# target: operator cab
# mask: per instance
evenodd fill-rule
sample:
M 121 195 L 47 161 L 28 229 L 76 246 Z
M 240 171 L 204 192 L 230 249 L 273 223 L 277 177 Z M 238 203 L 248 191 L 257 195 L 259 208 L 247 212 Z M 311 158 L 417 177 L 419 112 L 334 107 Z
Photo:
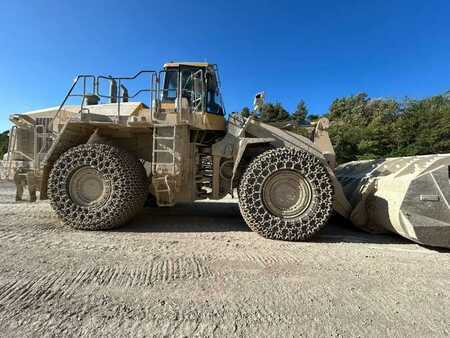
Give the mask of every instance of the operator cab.
M 224 128 L 224 108 L 219 86 L 217 66 L 206 63 L 166 63 L 161 75 L 163 88 L 162 87 L 160 96 L 161 108 L 165 112 L 181 110 L 177 107 L 187 110 L 193 114 L 207 114 L 203 117 L 207 119 L 213 119 L 208 115 L 216 115 L 216 121 L 218 116 L 222 117 Z

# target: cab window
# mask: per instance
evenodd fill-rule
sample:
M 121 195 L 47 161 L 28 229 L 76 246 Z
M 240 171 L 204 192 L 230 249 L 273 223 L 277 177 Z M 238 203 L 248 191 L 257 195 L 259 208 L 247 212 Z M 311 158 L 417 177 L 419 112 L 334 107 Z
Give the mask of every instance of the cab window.
M 177 97 L 178 74 L 179 75 L 178 69 L 174 70 L 168 70 L 165 72 L 163 89 L 162 98 L 164 102 L 174 102 Z M 196 72 L 199 68 L 193 68 L 181 69 L 181 89 L 183 97 L 189 97 L 192 90 L 192 74 Z
M 207 83 L 207 104 L 206 102 L 207 112 L 210 113 L 219 115 L 223 115 L 223 109 L 221 105 L 222 104 L 221 99 L 221 98 L 215 74 L 209 73 L 208 72 Z
M 178 72 L 175 70 L 169 70 L 164 73 L 165 74 L 164 79 L 164 85 L 163 89 L 162 98 L 163 102 L 174 102 L 176 98 L 177 94 L 177 84 Z

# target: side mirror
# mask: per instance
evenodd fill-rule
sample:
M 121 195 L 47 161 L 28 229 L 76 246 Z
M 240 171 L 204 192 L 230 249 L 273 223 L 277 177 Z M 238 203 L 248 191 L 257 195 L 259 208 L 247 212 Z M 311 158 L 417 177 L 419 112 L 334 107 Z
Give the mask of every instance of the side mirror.
M 253 110 L 256 112 L 261 110 L 264 104 L 265 93 L 264 92 L 260 92 L 255 95 L 253 104 L 254 104 Z

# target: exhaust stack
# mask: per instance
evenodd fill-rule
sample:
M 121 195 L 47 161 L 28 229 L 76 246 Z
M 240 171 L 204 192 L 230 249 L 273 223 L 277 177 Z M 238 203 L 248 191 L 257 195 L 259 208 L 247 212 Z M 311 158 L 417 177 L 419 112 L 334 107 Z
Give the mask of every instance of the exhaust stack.
M 109 93 L 109 97 L 110 103 L 117 103 L 117 83 L 115 79 L 111 78 L 110 81 Z

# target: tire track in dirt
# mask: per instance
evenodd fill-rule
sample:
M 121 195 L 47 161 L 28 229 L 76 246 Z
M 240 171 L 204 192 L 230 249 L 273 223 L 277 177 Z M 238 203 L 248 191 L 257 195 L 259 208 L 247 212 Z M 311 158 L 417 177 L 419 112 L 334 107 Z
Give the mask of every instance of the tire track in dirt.
M 333 309 L 344 304 L 335 302 L 335 293 L 325 289 L 321 297 L 315 298 L 314 302 L 319 302 L 321 309 L 316 308 L 311 312 L 301 306 L 310 305 L 299 301 L 302 297 L 292 295 L 281 290 L 280 297 L 283 301 L 275 301 L 264 304 L 252 298 L 245 299 L 235 302 L 204 302 L 177 300 L 164 303 L 154 299 L 148 299 L 127 303 L 108 295 L 95 295 L 84 297 L 74 297 L 58 303 L 57 299 L 52 302 L 53 310 L 47 317 L 36 313 L 36 309 L 46 305 L 34 303 L 22 311 L 16 311 L 13 319 L 21 323 L 20 329 L 14 332 L 28 332 L 35 336 L 39 333 L 57 335 L 69 332 L 77 336 L 88 333 L 92 336 L 113 336 L 119 333 L 134 337 L 147 336 L 151 333 L 158 336 L 231 336 L 259 336 L 280 329 L 279 336 L 285 335 L 288 331 L 294 336 L 299 336 L 301 332 L 318 335 L 335 335 L 340 332 L 344 337 L 358 330 L 362 336 L 378 334 L 385 332 L 383 327 L 374 327 L 372 321 L 383 320 L 391 324 L 402 320 L 406 326 L 410 320 L 409 316 L 402 318 L 383 318 L 378 309 L 373 309 L 365 316 L 354 321 L 349 317 L 340 315 L 340 320 L 352 320 L 346 329 L 327 324 L 323 321 L 330 320 L 337 314 Z M 425 334 L 432 328 L 420 327 L 420 333 Z M 323 314 L 320 310 L 330 309 L 331 313 Z M 366 326 L 361 327 L 361 323 L 367 318 Z M 356 302 L 353 298 L 349 296 L 348 301 Z M 361 296 L 366 292 L 361 290 Z M 359 297 L 359 292 L 353 296 Z M 300 305 L 300 310 L 296 310 Z
M 0 200 L 0 205 L 4 213 L 8 213 L 27 214 L 31 216 L 37 215 L 46 215 L 47 217 L 54 218 L 56 217 L 56 215 L 49 204 L 50 203 L 44 202 L 37 202 L 31 203 L 26 201 L 22 202 L 16 202 L 13 200 L 6 202 L 1 202 Z
M 194 257 L 188 257 L 160 259 L 154 259 L 148 264 L 142 267 L 116 266 L 87 266 L 75 271 L 62 271 L 45 275 L 35 280 L 31 280 L 11 281 L 0 287 L 0 304 L 4 306 L 19 302 L 27 304 L 38 301 L 47 300 L 58 295 L 66 297 L 70 297 L 79 289 L 86 286 L 117 288 L 127 288 L 150 287 L 156 283 L 161 282 L 169 282 L 179 280 L 199 279 L 212 277 L 213 273 L 202 258 Z
M 144 287 L 151 286 L 157 282 L 168 282 L 178 280 L 198 279 L 212 277 L 213 273 L 203 259 L 196 257 L 178 258 L 156 259 L 152 261 L 144 267 L 139 267 L 119 266 L 115 267 L 109 266 L 93 266 L 78 270 L 73 276 L 68 289 L 75 289 L 83 285 L 89 285 L 113 287 L 125 288 Z
M 40 225 L 35 225 L 30 228 L 26 228 L 19 232 L 15 229 L 0 229 L 0 240 L 2 243 L 9 242 L 15 246 L 26 246 L 30 244 L 34 246 L 44 246 L 47 248 L 53 247 L 54 248 L 60 248 L 69 246 L 69 244 L 64 244 L 64 239 L 61 235 L 57 238 L 52 238 L 52 233 L 55 233 L 59 231 L 59 229 L 55 228 L 53 224 L 38 224 Z
M 0 243 L 10 250 L 15 251 L 19 248 L 31 248 L 39 252 L 45 252 L 52 249 L 74 252 L 79 252 L 81 249 L 83 253 L 90 252 L 95 255 L 117 255 L 118 252 L 125 252 L 129 255 L 151 257 L 157 254 L 167 254 L 173 256 L 173 240 L 147 237 L 141 237 L 132 233 L 96 232 L 89 232 L 67 228 L 57 225 L 42 223 L 31 226 L 26 226 L 14 228 L 0 228 Z M 184 254 L 188 256 L 195 254 L 196 250 L 189 247 L 188 251 L 180 247 L 177 256 Z M 169 265 L 166 269 L 171 269 Z
M 289 264 L 297 264 L 301 262 L 301 256 L 297 257 L 288 253 L 284 252 L 281 254 L 274 251 L 276 250 L 266 250 L 265 252 L 260 254 L 256 253 L 246 253 L 242 256 L 252 262 L 255 262 L 263 267 L 267 267 L 276 265 Z
M 68 331 L 77 336 L 82 335 L 84 329 L 83 324 L 90 322 L 89 335 L 94 336 L 99 334 L 103 336 L 117 335 L 117 331 L 133 337 L 148 336 L 149 331 L 156 335 L 171 336 L 199 336 L 228 335 L 233 331 L 242 337 L 250 329 L 262 332 L 261 327 L 275 327 L 281 325 L 294 325 L 296 316 L 282 307 L 270 309 L 265 306 L 244 302 L 232 303 L 228 302 L 212 303 L 186 301 L 163 303 L 150 300 L 128 304 L 106 295 L 99 297 L 95 294 L 90 297 L 70 297 L 61 302 L 62 298 L 45 300 L 40 303 L 32 303 L 20 309 L 15 308 L 8 316 L 9 322 L 17 321 L 21 323 L 21 328 L 15 332 L 23 331 L 34 334 L 52 332 L 52 335 L 58 335 Z M 49 304 L 53 307 L 53 311 L 46 316 L 38 316 L 37 312 Z
M 267 267 L 284 265 L 289 264 L 298 264 L 302 262 L 302 257 L 301 252 L 297 255 L 285 251 L 281 252 L 276 248 L 264 248 L 263 250 L 259 249 L 254 251 L 233 251 L 231 250 L 223 251 L 213 258 L 214 262 L 225 260 L 225 261 L 250 263 L 260 267 Z
M 59 295 L 63 295 L 62 286 L 63 288 L 63 281 L 64 271 L 45 275 L 35 280 L 28 281 L 30 280 L 10 281 L 0 288 L 0 305 L 4 306 L 18 303 L 26 305 L 34 302 L 47 301 Z

